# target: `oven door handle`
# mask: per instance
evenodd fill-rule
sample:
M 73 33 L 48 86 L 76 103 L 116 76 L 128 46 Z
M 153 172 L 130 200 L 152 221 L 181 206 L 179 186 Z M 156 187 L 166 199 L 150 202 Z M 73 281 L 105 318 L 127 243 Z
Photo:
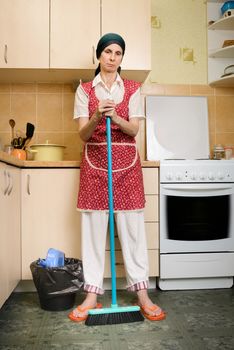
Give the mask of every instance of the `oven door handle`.
M 185 197 L 194 196 L 202 196 L 200 197 L 209 196 L 214 196 L 233 195 L 234 191 L 234 187 L 233 185 L 221 184 L 209 184 L 211 185 L 204 184 L 204 186 L 201 185 L 203 184 L 178 184 L 176 185 L 164 185 L 160 187 L 160 189 L 161 195 L 165 195 L 165 196 L 169 195 L 174 196 L 187 196 Z
M 173 187 L 174 186 L 163 186 L 163 189 L 175 191 L 181 191 L 181 190 L 185 192 L 190 191 L 195 191 L 193 192 L 200 191 L 208 191 L 206 192 L 215 191 L 232 190 L 232 187 L 228 186 L 220 186 L 216 185 L 215 187 L 203 187 L 191 185 L 191 186 L 186 184 L 186 187 L 178 185 Z

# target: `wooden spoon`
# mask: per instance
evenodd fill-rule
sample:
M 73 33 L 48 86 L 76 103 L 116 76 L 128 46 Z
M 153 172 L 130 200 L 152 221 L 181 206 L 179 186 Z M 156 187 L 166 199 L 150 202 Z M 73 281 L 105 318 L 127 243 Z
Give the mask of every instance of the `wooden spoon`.
M 14 138 L 14 134 L 15 120 L 14 119 L 10 119 L 9 122 L 10 127 L 11 125 L 12 138 L 12 142 Z

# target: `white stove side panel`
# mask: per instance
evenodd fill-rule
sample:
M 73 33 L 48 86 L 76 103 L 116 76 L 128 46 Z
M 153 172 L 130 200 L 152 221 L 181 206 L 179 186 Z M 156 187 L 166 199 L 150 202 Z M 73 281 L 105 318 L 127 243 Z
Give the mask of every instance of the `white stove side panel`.
M 207 98 L 202 96 L 146 96 L 146 122 L 147 144 L 147 160 L 180 159 L 209 159 L 209 142 L 208 119 L 208 115 Z

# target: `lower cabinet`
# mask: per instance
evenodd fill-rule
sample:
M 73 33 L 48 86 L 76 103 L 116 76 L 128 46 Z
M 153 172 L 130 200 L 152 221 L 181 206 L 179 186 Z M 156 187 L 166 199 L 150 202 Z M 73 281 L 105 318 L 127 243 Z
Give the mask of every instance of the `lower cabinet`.
M 21 183 L 22 197 L 21 195 L 22 255 L 22 279 L 31 279 L 30 263 L 45 256 L 49 248 L 55 248 L 63 251 L 67 257 L 81 258 L 80 225 L 80 214 L 76 209 L 76 205 L 79 182 L 79 169 L 67 169 L 22 169 Z M 146 195 L 145 222 L 148 248 L 149 264 L 150 268 L 149 273 L 150 277 L 159 276 L 158 231 L 158 168 L 144 168 L 143 170 L 145 191 Z M 117 277 L 124 277 L 125 273 L 120 244 L 116 236 L 116 257 Z M 107 240 L 105 273 L 104 277 L 110 277 L 110 260 L 109 243 Z
M 80 247 L 80 214 L 76 209 L 76 205 L 79 180 L 79 169 L 62 168 L 58 169 L 22 169 L 21 186 L 22 194 L 21 198 L 22 218 L 22 279 L 32 279 L 30 268 L 30 263 L 38 259 L 46 257 L 47 252 L 49 248 L 54 248 L 63 251 L 66 257 L 81 258 Z
M 145 220 L 145 224 L 147 244 L 148 249 L 149 269 L 149 277 L 159 276 L 159 220 L 158 197 L 158 168 L 143 168 L 144 185 L 146 201 L 145 212 L 144 211 Z M 125 272 L 123 258 L 119 241 L 116 232 L 115 237 L 115 246 L 116 252 L 115 256 L 116 260 L 116 277 L 125 277 Z M 109 241 L 107 238 L 106 255 L 106 260 L 104 277 L 108 278 L 111 277 L 110 264 L 110 256 Z
M 0 222 L 1 226 L 0 243 L 0 308 L 21 279 L 32 279 L 30 264 L 39 258 L 45 258 L 49 248 L 54 248 L 63 251 L 67 257 L 81 258 L 80 219 L 80 214 L 76 209 L 76 205 L 79 182 L 79 169 L 72 168 L 46 169 L 20 169 L 0 162 Z M 158 213 L 158 168 L 144 168 L 143 173 L 146 198 L 145 221 L 149 261 L 149 277 L 159 276 Z M 120 244 L 116 236 L 116 259 L 117 277 L 124 277 L 125 273 Z M 106 255 L 105 277 L 110 277 L 110 259 L 109 244 L 107 240 Z
M 17 285 L 21 278 L 21 245 L 20 222 L 20 169 L 5 164 L 0 162 L 0 223 L 1 227 L 0 232 L 0 308 Z

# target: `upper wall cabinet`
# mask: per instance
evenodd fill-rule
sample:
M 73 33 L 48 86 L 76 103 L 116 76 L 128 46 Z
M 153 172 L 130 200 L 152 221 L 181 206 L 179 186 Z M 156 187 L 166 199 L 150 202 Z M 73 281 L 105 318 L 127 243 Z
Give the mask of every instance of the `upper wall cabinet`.
M 113 1 L 106 0 L 102 0 L 102 35 L 109 32 L 119 33 L 124 39 L 126 43 L 126 50 L 121 67 L 124 70 L 151 70 L 151 1 L 145 0 L 111 0 Z
M 96 45 L 101 35 L 110 32 L 116 32 L 123 36 L 126 42 L 126 53 L 121 66 L 123 71 L 123 76 L 137 79 L 143 81 L 151 69 L 151 26 L 150 24 L 151 4 L 150 0 L 111 0 L 51 0 L 51 12 L 50 61 L 50 68 L 62 69 L 91 70 L 89 74 L 82 72 L 73 72 L 78 78 L 80 73 L 85 78 L 90 80 L 93 76 L 93 70 L 97 67 L 98 63 L 96 56 Z
M 49 15 L 49 0 L 1 0 L 0 23 L 0 68 L 48 68 L 49 64 L 49 58 L 48 54 L 49 50 Z
M 234 44 L 226 46 L 224 42 L 227 40 L 234 40 L 234 15 L 226 17 L 222 17 L 221 8 L 224 2 L 220 1 L 213 1 L 209 0 L 207 4 L 208 34 L 208 83 L 212 86 L 224 86 L 229 87 L 234 86 L 234 74 L 224 74 L 229 72 L 225 68 L 229 66 L 234 64 Z
M 50 68 L 81 69 L 93 69 L 96 65 L 95 48 L 100 36 L 100 0 L 51 0 L 51 19 L 50 42 Z
M 150 0 L 44 0 L 1 0 L 0 23 L 0 82 L 9 81 L 17 82 L 24 81 L 45 81 L 49 82 L 60 81 L 67 82 L 93 79 L 94 71 L 98 64 L 96 57 L 96 45 L 101 35 L 110 32 L 116 32 L 122 35 L 126 42 L 126 53 L 123 60 L 122 69 L 122 77 L 144 81 L 151 68 L 151 19 L 150 15 L 151 5 Z M 3 68 L 12 68 L 7 70 Z

